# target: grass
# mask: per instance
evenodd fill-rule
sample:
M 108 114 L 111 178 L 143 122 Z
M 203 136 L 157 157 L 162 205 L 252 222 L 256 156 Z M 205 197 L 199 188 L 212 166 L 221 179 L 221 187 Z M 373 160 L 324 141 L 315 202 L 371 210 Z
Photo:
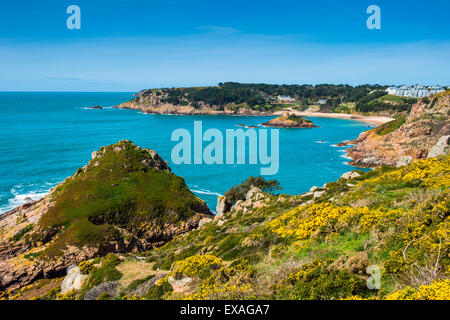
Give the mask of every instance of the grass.
M 390 133 L 396 130 L 405 123 L 406 119 L 406 115 L 404 114 L 399 116 L 396 119 L 389 122 L 383 124 L 374 129 L 375 131 L 378 135 L 385 135 Z
M 67 243 L 78 246 L 88 245 L 105 241 L 113 241 L 123 236 L 113 227 L 119 227 L 136 234 L 147 222 L 151 228 L 168 224 L 177 224 L 195 214 L 197 210 L 208 211 L 205 203 L 190 192 L 183 179 L 165 170 L 160 170 L 142 163 L 147 162 L 151 164 L 155 162 L 148 152 L 127 141 L 122 141 L 117 144 L 106 147 L 102 156 L 92 160 L 86 171 L 80 170 L 73 178 L 68 180 L 56 190 L 53 196 L 54 204 L 42 217 L 39 223 L 42 228 L 48 232 L 60 231 L 58 239 L 45 251 L 45 255 L 52 257 L 59 254 Z

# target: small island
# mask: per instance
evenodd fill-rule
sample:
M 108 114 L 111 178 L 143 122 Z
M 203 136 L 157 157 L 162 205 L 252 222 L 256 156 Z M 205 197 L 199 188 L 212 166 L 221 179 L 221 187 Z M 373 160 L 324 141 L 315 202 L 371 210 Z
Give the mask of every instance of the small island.
M 264 126 L 270 127 L 287 128 L 312 128 L 317 127 L 311 121 L 300 116 L 286 114 L 286 115 L 281 116 L 271 120 L 262 124 Z
M 88 107 L 88 109 L 96 109 L 100 110 L 104 108 L 103 107 L 98 105 L 94 106 Z

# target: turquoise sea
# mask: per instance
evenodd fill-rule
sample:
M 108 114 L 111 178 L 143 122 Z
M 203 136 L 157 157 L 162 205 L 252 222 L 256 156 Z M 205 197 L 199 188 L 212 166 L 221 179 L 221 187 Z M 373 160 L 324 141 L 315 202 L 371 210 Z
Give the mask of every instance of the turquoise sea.
M 58 92 L 0 92 L 0 123 L 1 127 L 0 144 L 0 214 L 26 201 L 27 198 L 37 199 L 45 195 L 51 187 L 65 179 L 90 160 L 91 152 L 105 145 L 113 144 L 122 139 L 128 139 L 140 146 L 156 150 L 169 164 L 173 172 L 184 177 L 191 190 L 207 202 L 210 209 L 215 210 L 217 196 L 222 194 L 232 186 L 239 183 L 251 175 L 259 175 L 259 165 L 174 165 L 170 158 L 172 148 L 178 143 L 171 140 L 172 131 L 178 128 L 193 130 L 194 121 L 203 121 L 203 131 L 209 128 L 217 128 L 225 135 L 225 129 L 236 129 L 238 124 L 257 125 L 274 117 L 200 116 L 149 115 L 137 111 L 115 109 L 111 107 L 131 99 L 133 93 L 80 93 Z M 321 186 L 327 182 L 336 180 L 342 173 L 352 170 L 345 157 L 345 148 L 333 147 L 334 144 L 357 137 L 359 133 L 368 129 L 368 124 L 356 121 L 322 118 L 311 118 L 319 128 L 307 129 L 280 129 L 280 159 L 278 175 L 265 177 L 279 180 L 283 188 L 280 193 L 298 194 L 308 191 L 312 185 Z M 86 109 L 96 104 L 107 108 L 102 110 Z

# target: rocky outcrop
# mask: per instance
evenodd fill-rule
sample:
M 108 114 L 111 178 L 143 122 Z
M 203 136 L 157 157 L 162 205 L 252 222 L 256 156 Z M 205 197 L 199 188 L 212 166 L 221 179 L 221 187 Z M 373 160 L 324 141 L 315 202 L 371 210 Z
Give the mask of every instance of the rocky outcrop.
M 402 156 L 402 158 L 401 156 L 397 162 L 396 167 L 400 167 L 405 166 L 412 162 L 413 160 L 414 159 L 410 156 Z
M 224 196 L 220 196 L 217 200 L 216 212 L 217 212 L 216 218 L 222 218 L 225 213 L 229 212 L 231 208 L 231 204 Z
M 263 123 L 262 125 L 267 127 L 288 128 L 312 128 L 316 127 L 312 122 L 304 118 L 299 116 L 289 115 L 284 115 L 268 121 L 268 122 Z
M 162 274 L 157 275 L 146 281 L 142 284 L 136 289 L 130 292 L 129 295 L 131 297 L 136 295 L 137 296 L 145 296 L 151 287 L 155 286 L 156 282 L 167 275 L 166 273 L 162 273 Z
M 450 97 L 449 90 L 434 97 L 429 101 L 421 100 L 414 105 L 411 111 L 407 116 L 403 124 L 396 122 L 387 123 L 377 128 L 361 133 L 359 137 L 348 143 L 356 146 L 347 149 L 347 153 L 353 160 L 351 164 L 363 167 L 373 167 L 384 165 L 395 166 L 401 157 L 411 157 L 414 159 L 424 159 L 431 153 L 432 155 L 445 153 L 445 139 L 441 137 L 450 135 L 450 123 L 449 119 L 450 109 Z M 441 143 L 431 152 L 432 148 L 438 143 L 439 139 L 442 139 Z
M 245 200 L 238 200 L 231 208 L 231 212 L 243 211 L 244 214 L 254 209 L 260 208 L 266 205 L 266 204 L 270 199 L 267 194 L 263 193 L 258 187 L 252 186 L 246 195 Z
M 77 266 L 72 266 L 68 268 L 66 276 L 61 284 L 61 293 L 63 294 L 73 290 L 80 290 L 88 276 L 89 275 L 82 274 L 79 267 Z
M 124 140 L 114 145 L 103 147 L 92 153 L 92 161 L 50 191 L 49 195 L 38 201 L 29 202 L 0 216 L 0 290 L 20 288 L 38 279 L 65 276 L 67 268 L 80 262 L 111 253 L 139 252 L 163 245 L 177 235 L 198 227 L 200 221 L 204 218 L 212 219 L 213 216 L 203 201 L 190 192 L 183 179 L 173 174 L 167 164 L 155 151 L 141 148 L 129 141 Z
M 427 156 L 427 158 L 435 157 L 439 156 L 446 155 L 450 152 L 450 135 L 445 135 L 447 136 L 442 136 L 438 141 L 431 149 Z
M 361 175 L 357 172 L 352 171 L 348 172 L 347 172 L 343 174 L 342 174 L 341 178 L 346 179 L 353 179 L 360 176 Z
M 85 294 L 83 298 L 85 300 L 96 300 L 101 296 L 105 295 L 109 298 L 115 297 L 118 293 L 119 286 L 119 282 L 117 281 L 108 281 L 110 282 L 106 282 L 99 284 L 101 285 L 96 286 L 87 292 Z
M 136 98 L 116 106 L 114 108 L 123 109 L 127 109 L 138 110 L 144 113 L 153 114 L 163 114 L 186 115 L 248 115 L 265 116 L 272 115 L 272 112 L 260 111 L 232 104 L 225 106 L 212 105 L 199 101 L 194 105 L 191 103 L 176 104 L 166 101 L 168 95 L 161 90 L 153 89 L 155 90 L 143 90 L 137 93 Z

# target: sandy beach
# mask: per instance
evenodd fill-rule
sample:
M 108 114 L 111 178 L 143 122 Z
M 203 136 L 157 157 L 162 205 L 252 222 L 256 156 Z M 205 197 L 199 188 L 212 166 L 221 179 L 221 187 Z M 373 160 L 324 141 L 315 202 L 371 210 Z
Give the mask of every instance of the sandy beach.
M 336 118 L 341 119 L 354 120 L 366 122 L 371 124 L 380 125 L 390 121 L 394 120 L 394 118 L 385 116 L 365 116 L 354 114 L 332 113 L 311 112 L 307 112 L 303 111 L 303 112 L 292 110 L 288 110 L 289 113 L 305 117 L 317 117 Z M 278 111 L 273 114 L 277 115 L 283 115 L 286 111 Z

